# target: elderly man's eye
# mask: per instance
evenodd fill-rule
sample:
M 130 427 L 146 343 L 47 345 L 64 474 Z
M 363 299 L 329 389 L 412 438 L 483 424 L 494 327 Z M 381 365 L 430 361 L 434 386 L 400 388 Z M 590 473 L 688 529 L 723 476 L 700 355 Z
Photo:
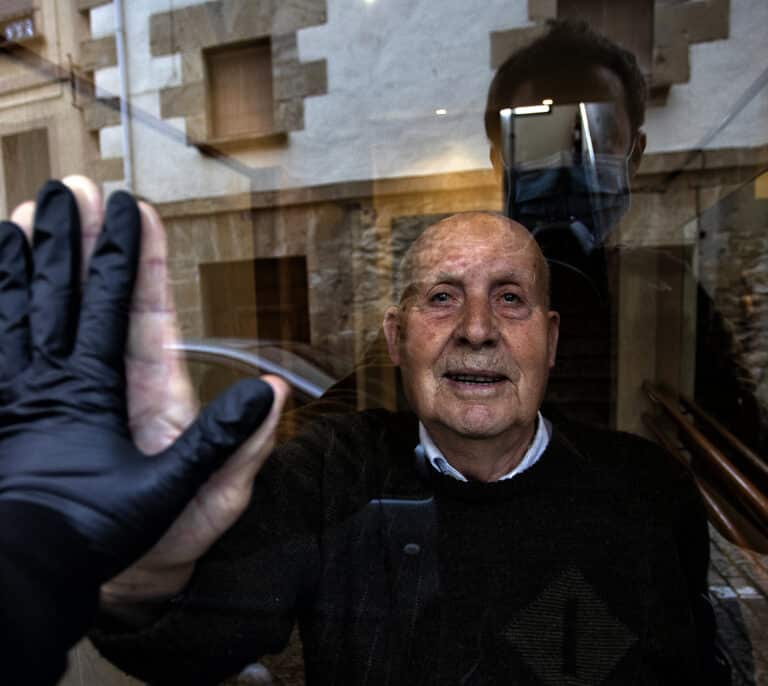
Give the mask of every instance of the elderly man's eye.
M 519 295 L 513 292 L 506 292 L 502 294 L 502 301 L 506 304 L 519 304 L 523 302 Z
M 429 297 L 430 302 L 439 304 L 442 303 L 447 303 L 450 299 L 450 295 L 445 292 L 437 292 Z

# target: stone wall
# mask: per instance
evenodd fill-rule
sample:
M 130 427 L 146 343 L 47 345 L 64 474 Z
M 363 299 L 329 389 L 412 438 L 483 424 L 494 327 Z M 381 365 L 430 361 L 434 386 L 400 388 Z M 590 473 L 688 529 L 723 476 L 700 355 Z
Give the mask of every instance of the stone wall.
M 722 319 L 723 332 L 722 341 L 733 364 L 733 375 L 744 395 L 735 401 L 742 407 L 735 408 L 745 413 L 753 412 L 749 401 L 751 395 L 757 401 L 759 428 L 745 427 L 750 434 L 756 431 L 757 435 L 746 436 L 746 440 L 759 450 L 768 446 L 768 350 L 766 343 L 768 336 L 768 197 L 760 196 L 757 183 L 748 183 L 733 191 L 702 215 L 700 222 L 699 245 L 699 270 L 702 287 Z
M 489 58 L 499 31 L 520 30 L 551 15 L 557 8 L 555 1 L 489 0 L 484 3 L 447 3 L 434 0 L 396 0 L 368 3 L 343 0 L 249 3 L 146 0 L 130 3 L 125 19 L 129 40 L 129 77 L 132 106 L 148 116 L 152 125 L 132 128 L 136 191 L 159 202 L 268 189 L 487 168 L 488 154 L 481 113 L 493 71 Z M 657 2 L 657 21 L 672 53 L 660 49 L 669 82 L 674 82 L 665 105 L 648 109 L 646 124 L 650 149 L 658 151 L 765 144 L 766 98 L 758 96 L 747 102 L 742 99 L 759 78 L 763 65 L 749 56 L 762 54 L 768 6 L 763 0 L 714 0 L 705 2 Z M 303 127 L 272 146 L 256 144 L 225 150 L 254 173 L 243 177 L 195 148 L 174 142 L 187 135 L 199 140 L 201 131 L 199 44 L 211 31 L 192 32 L 204 11 L 217 20 L 199 23 L 212 29 L 244 6 L 272 8 L 253 12 L 264 26 L 273 8 L 306 28 L 290 28 L 295 37 L 282 46 L 278 80 L 285 78 L 286 95 L 322 93 L 303 99 Z M 119 127 L 100 116 L 89 123 L 99 127 L 102 154 L 108 161 L 123 155 Z M 90 11 L 94 40 L 114 34 L 114 13 L 107 3 Z M 96 70 L 96 85 L 106 93 L 119 93 L 118 71 L 111 67 Z M 737 121 L 713 138 L 711 134 L 727 115 L 740 108 Z M 110 179 L 121 172 L 116 164 L 106 164 Z M 284 36 L 282 18 L 272 36 Z M 103 57 L 110 51 L 106 40 Z
M 169 241 L 169 264 L 171 280 L 183 335 L 195 337 L 205 336 L 200 296 L 200 264 L 214 262 L 294 255 L 306 256 L 309 275 L 309 304 L 313 344 L 333 351 L 344 359 L 351 359 L 353 351 L 353 330 L 349 315 L 352 290 L 352 240 L 364 222 L 363 211 L 358 203 L 319 203 L 314 205 L 225 211 L 205 216 L 183 216 L 166 219 Z
M 18 2 L 0 3 L 0 16 L 12 15 L 14 11 L 34 4 L 33 14 L 37 36 L 12 47 L 6 46 L 0 58 L 0 138 L 35 130 L 44 130 L 47 141 L 50 167 L 46 176 L 60 177 L 75 173 L 88 174 L 90 169 L 90 159 L 97 152 L 95 144 L 88 135 L 77 107 L 81 105 L 80 94 L 73 93 L 66 79 L 71 75 L 63 68 L 67 63 L 67 55 L 75 55 L 87 23 L 75 8 L 68 3 L 64 6 L 51 0 L 41 0 L 34 3 Z M 27 159 L 23 165 L 18 160 L 4 159 L 0 148 L 0 211 L 4 217 L 11 213 L 14 200 L 6 198 L 6 190 L 13 178 L 23 178 L 26 164 L 36 167 L 41 164 L 42 159 Z
M 308 273 L 311 344 L 329 350 L 351 366 L 377 334 L 384 309 L 391 302 L 393 289 L 392 267 L 412 239 L 431 222 L 430 218 L 465 210 L 500 206 L 499 192 L 490 172 L 468 175 L 452 175 L 371 183 L 343 184 L 277 193 L 260 193 L 159 205 L 169 236 L 170 274 L 183 335 L 194 337 L 205 336 L 201 303 L 199 265 L 203 263 L 294 255 L 306 256 Z
M 304 98 L 327 92 L 325 60 L 302 63 L 298 59 L 297 30 L 324 23 L 326 19 L 325 1 L 303 0 L 286 3 L 245 0 L 215 0 L 150 16 L 150 50 L 153 57 L 168 55 L 180 52 L 182 56 L 182 84 L 160 90 L 161 117 L 185 117 L 186 134 L 192 141 L 205 142 L 213 138 L 207 112 L 210 94 L 205 72 L 204 50 L 266 37 L 271 39 L 274 103 L 274 129 L 266 133 L 270 135 L 303 129 L 304 123 Z

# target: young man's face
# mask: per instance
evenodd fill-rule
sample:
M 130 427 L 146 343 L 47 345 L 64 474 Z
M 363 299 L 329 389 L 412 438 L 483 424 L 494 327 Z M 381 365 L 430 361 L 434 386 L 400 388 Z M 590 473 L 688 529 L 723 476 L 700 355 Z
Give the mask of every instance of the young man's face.
M 527 231 L 513 222 L 490 214 L 475 213 L 452 217 L 428 229 L 418 245 L 401 307 L 388 310 L 384 325 L 392 361 L 401 368 L 405 392 L 412 407 L 431 434 L 454 435 L 475 439 L 492 438 L 533 427 L 544 393 L 550 368 L 554 363 L 558 331 L 558 315 L 548 310 L 541 254 Z
M 614 104 L 616 114 L 615 131 L 615 149 L 609 152 L 619 155 L 631 154 L 629 161 L 629 169 L 630 177 L 634 175 L 639 165 L 645 145 L 645 134 L 632 129 L 626 107 L 624 86 L 618 76 L 605 67 L 591 67 L 579 70 L 575 68 L 566 75 L 550 74 L 542 74 L 521 83 L 511 92 L 507 94 L 508 100 L 504 100 L 504 106 L 515 107 L 541 104 L 545 99 L 551 99 L 556 104 L 576 104 L 580 102 L 605 102 Z M 494 168 L 501 170 L 500 152 L 494 149 L 490 153 Z

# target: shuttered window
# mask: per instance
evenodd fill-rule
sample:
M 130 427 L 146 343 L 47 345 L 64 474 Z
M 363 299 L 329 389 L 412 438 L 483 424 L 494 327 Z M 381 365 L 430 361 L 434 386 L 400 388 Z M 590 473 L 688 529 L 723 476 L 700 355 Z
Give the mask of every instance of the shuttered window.
M 2 137 L 2 157 L 6 197 L 6 205 L 9 213 L 21 202 L 34 199 L 37 192 L 43 183 L 51 177 L 51 170 L 47 129 L 40 128 Z
M 211 50 L 205 53 L 208 79 L 210 129 L 214 138 L 226 138 L 244 135 L 268 135 L 274 131 L 272 68 L 270 40 L 266 39 L 257 42 Z
M 200 270 L 205 334 L 209 336 L 249 338 L 310 342 L 310 329 L 306 257 L 302 256 L 283 257 L 200 264 Z

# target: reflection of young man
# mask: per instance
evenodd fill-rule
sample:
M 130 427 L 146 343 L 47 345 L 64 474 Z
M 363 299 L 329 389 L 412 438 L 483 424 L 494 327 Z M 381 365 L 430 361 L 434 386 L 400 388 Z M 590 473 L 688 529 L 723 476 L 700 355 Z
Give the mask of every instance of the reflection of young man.
M 533 232 L 552 268 L 552 303 L 568 326 L 560 333 L 559 366 L 551 378 L 548 408 L 569 417 L 609 425 L 616 388 L 614 363 L 620 365 L 617 330 L 619 317 L 625 323 L 636 314 L 617 311 L 619 291 L 650 288 L 653 293 L 670 289 L 665 279 L 690 281 L 677 292 L 682 302 L 682 291 L 696 292 L 695 399 L 748 444 L 759 450 L 766 433 L 766 409 L 761 407 L 749 385 L 750 374 L 739 367 L 731 334 L 705 290 L 692 282 L 691 272 L 682 273 L 680 252 L 651 247 L 623 250 L 611 239 L 630 203 L 630 186 L 640 164 L 646 142 L 643 126 L 647 88 L 634 56 L 581 23 L 553 22 L 546 34 L 508 58 L 497 70 L 488 91 L 485 116 L 485 129 L 491 144 L 491 160 L 507 190 L 506 211 Z M 505 131 L 503 112 L 552 102 L 552 113 L 519 117 Z M 576 114 L 569 141 L 563 145 L 556 114 L 570 108 Z M 558 151 L 547 160 L 533 159 L 531 139 L 538 137 L 550 144 L 546 152 Z M 618 262 L 622 261 L 623 285 L 618 288 Z M 644 345 L 636 340 L 629 344 L 641 349 Z M 690 311 L 676 316 L 690 318 Z
M 552 391 L 557 400 L 557 411 L 574 418 L 606 425 L 610 424 L 615 330 L 615 288 L 609 287 L 618 256 L 603 246 L 630 205 L 630 182 L 638 168 L 646 143 L 643 125 L 647 88 L 633 55 L 581 24 L 554 23 L 546 34 L 505 61 L 496 72 L 488 91 L 484 126 L 491 144 L 491 161 L 505 184 L 507 212 L 533 232 L 552 268 L 552 301 L 568 325 L 562 334 L 559 355 L 561 369 L 555 372 Z M 551 102 L 552 112 L 510 118 L 510 111 Z M 572 113 L 571 120 L 559 121 L 561 112 Z
M 138 606 L 160 587 L 177 600 L 154 606 L 155 624 L 124 618 L 122 627 L 99 636 L 100 649 L 121 667 L 153 683 L 213 683 L 266 653 L 282 649 L 296 620 L 303 640 L 308 684 L 705 683 L 718 681 L 712 617 L 706 594 L 708 547 L 706 524 L 695 487 L 686 472 L 651 444 L 628 435 L 551 424 L 538 412 L 557 347 L 559 316 L 549 308 L 547 264 L 527 230 L 504 217 L 484 212 L 453 216 L 429 228 L 411 247 L 402 267 L 404 289 L 399 305 L 389 309 L 383 325 L 392 362 L 400 367 L 412 413 L 364 412 L 322 420 L 274 453 L 254 482 L 254 499 L 239 521 L 215 546 L 180 575 L 171 556 L 122 576 L 121 603 Z M 209 542 L 191 540 L 186 559 L 202 554 Z
M 631 174 L 637 170 L 645 145 L 645 135 L 641 130 L 645 114 L 646 86 L 633 55 L 587 27 L 569 22 L 553 22 L 550 29 L 544 36 L 512 55 L 497 70 L 488 91 L 485 120 L 486 132 L 492 145 L 491 158 L 494 167 L 501 169 L 501 141 L 499 111 L 507 107 L 538 105 L 548 100 L 561 104 L 585 102 L 607 102 L 616 105 L 615 140 L 614 152 L 628 155 Z

